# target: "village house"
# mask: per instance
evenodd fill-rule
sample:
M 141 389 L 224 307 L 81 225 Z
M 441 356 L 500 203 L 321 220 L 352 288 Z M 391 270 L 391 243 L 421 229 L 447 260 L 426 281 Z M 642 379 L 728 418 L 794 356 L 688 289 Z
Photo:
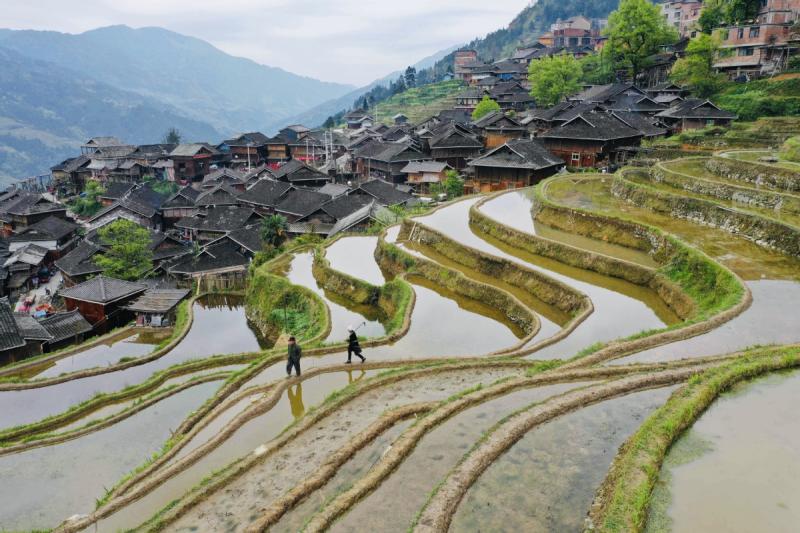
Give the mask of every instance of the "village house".
M 9 238 L 9 250 L 13 252 L 30 244 L 34 244 L 48 251 L 46 261 L 53 261 L 71 250 L 77 239 L 77 233 L 79 226 L 72 222 L 56 217 L 50 216 L 27 227 Z
M 18 351 L 16 355 L 11 357 L 16 361 L 44 353 L 49 342 L 53 340 L 53 337 L 37 319 L 27 314 L 21 313 L 14 313 L 13 317 L 16 325 L 18 336 L 22 338 L 25 342 L 25 349 Z M 13 362 L 11 361 L 5 361 L 0 350 L 0 362 Z M 7 302 L 0 301 L 0 308 L 7 304 Z M 4 313 L 0 309 L 0 323 Z
M 478 104 L 488 93 L 486 90 L 478 87 L 471 87 L 456 95 L 456 102 L 453 109 L 463 110 L 471 114 L 475 109 Z
M 166 268 L 167 274 L 172 278 L 187 286 L 191 283 L 211 279 L 215 290 L 234 289 L 244 288 L 250 257 L 242 252 L 240 246 L 230 239 L 224 238 L 215 243 L 205 246 L 196 254 L 189 255 Z
M 469 128 L 455 122 L 441 125 L 432 131 L 432 135 L 428 141 L 428 145 L 430 152 L 430 157 L 435 160 L 445 162 L 456 170 L 465 169 L 467 160 L 477 156 L 484 149 L 484 144 L 481 138 Z
M 229 153 L 230 157 L 230 163 L 233 168 L 242 169 L 251 169 L 267 162 L 268 158 L 268 144 L 269 138 L 261 132 L 248 132 L 240 135 L 232 139 L 226 140 L 217 148 Z
M 347 129 L 352 130 L 357 130 L 366 127 L 372 127 L 375 122 L 374 117 L 366 111 L 362 109 L 356 109 L 349 112 L 342 117 L 347 126 Z
M 481 135 L 484 140 L 484 148 L 491 149 L 503 144 L 507 141 L 524 137 L 527 133 L 527 128 L 513 118 L 507 115 L 502 111 L 496 111 L 487 114 L 472 123 L 473 126 Z
M 272 172 L 275 180 L 287 182 L 293 185 L 308 187 L 321 187 L 331 181 L 331 177 L 299 161 L 293 159 L 285 163 Z
M 401 183 L 406 175 L 401 171 L 409 162 L 423 160 L 427 158 L 412 142 L 392 143 L 373 141 L 366 144 L 354 153 L 356 164 L 355 173 L 363 180 L 378 177 L 394 183 Z
M 633 128 L 608 112 L 595 110 L 581 113 L 560 125 L 540 135 L 546 148 L 555 155 L 565 160 L 568 166 L 580 168 L 623 164 L 626 151 L 623 149 L 639 145 L 643 136 L 642 132 Z
M 29 345 L 20 333 L 13 313 L 11 307 L 7 298 L 0 298 L 0 363 L 5 364 L 18 361 L 30 356 L 35 355 L 39 353 L 33 344 Z
M 184 185 L 202 181 L 203 177 L 210 172 L 215 160 L 220 154 L 216 149 L 205 143 L 194 143 L 192 144 L 179 144 L 169 155 L 169 159 L 173 161 L 175 178 L 180 184 Z
M 0 193 L 0 220 L 3 224 L 1 234 L 5 236 L 20 232 L 25 228 L 51 216 L 67 220 L 67 209 L 65 205 L 48 200 L 41 194 L 13 189 L 5 193 Z
M 509 81 L 507 82 L 500 82 L 490 89 L 490 95 L 492 99 L 496 101 L 503 111 L 507 111 L 522 112 L 535 106 L 535 101 L 528 90 L 519 81 Z
M 468 66 L 469 67 L 478 61 L 477 51 L 470 49 L 463 50 L 459 50 L 454 53 L 454 78 L 469 81 L 468 77 L 470 73 Z
M 86 182 L 91 176 L 91 171 L 87 167 L 91 160 L 87 155 L 82 154 L 80 156 L 69 158 L 50 168 L 55 193 L 60 197 L 76 194 L 83 190 Z
M 407 206 L 415 204 L 418 200 L 410 193 L 408 188 L 400 188 L 395 184 L 379 179 L 372 179 L 361 184 L 352 194 L 357 195 L 365 195 L 374 199 L 379 205 L 388 207 L 395 206 Z
M 661 3 L 661 12 L 667 23 L 675 28 L 681 37 L 694 37 L 698 28 L 697 23 L 703 8 L 702 2 L 698 0 L 669 0 Z
M 2 267 L 7 272 L 8 278 L 6 283 L 6 287 L 12 300 L 33 288 L 35 284 L 34 280 L 42 270 L 46 268 L 45 263 L 45 259 L 48 254 L 48 249 L 33 243 L 28 243 L 12 252 L 6 257 Z
M 230 206 L 239 205 L 238 197 L 241 193 L 236 189 L 226 184 L 220 184 L 208 189 L 204 189 L 198 196 L 195 202 L 195 206 L 200 209 L 204 208 L 224 206 Z
M 126 304 L 146 291 L 147 285 L 120 280 L 102 275 L 99 275 L 82 283 L 59 291 L 59 295 L 63 298 L 65 306 L 68 311 L 77 310 L 92 326 L 95 332 L 101 333 L 127 323 L 133 315 L 125 309 Z
M 453 168 L 445 162 L 435 161 L 416 161 L 408 164 L 401 171 L 407 175 L 406 181 L 408 185 L 412 186 L 415 192 L 422 194 L 428 194 L 433 184 L 440 184 L 445 180 L 447 171 Z
M 295 124 L 296 125 L 291 125 L 284 128 L 279 131 L 278 135 L 284 138 L 289 142 L 293 142 L 303 135 L 309 132 L 311 130 L 303 125 Z
M 128 145 L 116 137 L 110 136 L 102 136 L 100 137 L 94 137 L 90 139 L 81 146 L 81 154 L 89 155 L 93 154 L 98 150 L 102 148 L 125 146 Z
M 656 117 L 665 123 L 672 133 L 679 133 L 686 130 L 699 129 L 712 126 L 727 127 L 737 118 L 736 114 L 719 108 L 708 99 L 687 98 L 681 101 L 675 102 L 673 106 L 657 114 Z
M 232 206 L 223 206 L 217 207 L 211 206 L 207 210 L 199 212 L 193 216 L 181 219 L 174 224 L 175 228 L 182 231 L 184 240 L 203 243 L 215 240 L 226 233 L 250 225 L 260 223 L 261 215 L 250 207 Z
M 190 293 L 190 289 L 166 289 L 150 288 L 122 308 L 134 314 L 136 326 L 159 327 L 166 327 L 174 325 L 178 306 Z
M 213 170 L 202 178 L 201 189 L 209 189 L 214 188 L 220 185 L 226 185 L 240 192 L 245 190 L 247 180 L 244 173 L 234 169 L 228 168 L 222 168 Z
M 181 218 L 194 216 L 198 211 L 196 204 L 197 198 L 201 195 L 201 191 L 198 190 L 189 185 L 180 189 L 161 204 L 161 209 L 162 217 L 165 228 L 169 228 L 173 227 L 174 223 Z
M 289 143 L 293 141 L 281 133 L 268 139 L 266 143 L 267 153 L 267 163 L 270 167 L 275 168 L 280 164 L 290 159 Z
M 753 23 L 716 29 L 714 33 L 720 40 L 720 52 L 714 66 L 717 71 L 725 73 L 732 79 L 750 79 L 776 73 L 786 68 L 791 50 L 796 50 L 800 39 L 800 33 L 795 25 L 800 19 L 800 0 L 762 0 L 757 17 Z
M 465 181 L 465 190 L 472 192 L 487 192 L 524 187 L 536 184 L 543 179 L 554 174 L 564 166 L 564 161 L 547 150 L 540 141 L 518 139 L 509 141 L 468 163 L 475 171 L 474 178 Z
M 43 319 L 39 320 L 39 324 L 45 329 L 50 337 L 46 346 L 48 351 L 52 351 L 81 342 L 92 332 L 93 328 L 91 324 L 76 309 L 68 312 L 58 312 Z
M 112 204 L 102 209 L 88 220 L 89 229 L 95 229 L 119 218 L 123 218 L 146 228 L 157 230 L 162 229 L 162 220 L 160 208 L 168 197 L 156 191 L 146 182 L 135 186 Z

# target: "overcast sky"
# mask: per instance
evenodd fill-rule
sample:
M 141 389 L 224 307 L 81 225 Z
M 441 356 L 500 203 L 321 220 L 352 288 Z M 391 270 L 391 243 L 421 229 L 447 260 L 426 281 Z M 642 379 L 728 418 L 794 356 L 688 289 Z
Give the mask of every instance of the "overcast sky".
M 76 33 L 107 25 L 124 24 L 135 27 L 158 26 L 206 40 L 228 53 L 324 80 L 355 84 L 365 84 L 434 53 L 503 27 L 528 4 L 528 0 L 176 0 L 0 0 L 0 28 L 49 30 Z

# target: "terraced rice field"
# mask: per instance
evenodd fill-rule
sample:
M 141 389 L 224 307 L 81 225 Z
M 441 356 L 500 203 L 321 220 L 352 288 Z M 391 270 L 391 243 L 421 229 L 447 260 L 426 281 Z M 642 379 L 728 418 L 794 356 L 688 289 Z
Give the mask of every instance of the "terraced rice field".
M 324 312 L 324 325 L 294 332 L 304 344 L 303 375 L 287 379 L 280 329 L 288 319 L 281 312 L 257 314 L 251 296 L 207 295 L 193 299 L 189 321 L 168 340 L 123 335 L 41 364 L 1 369 L 17 378 L 0 382 L 0 527 L 7 530 L 104 531 L 572 531 L 584 529 L 608 531 L 793 530 L 800 514 L 793 399 L 800 393 L 796 367 L 800 365 L 800 254 L 791 253 L 799 232 L 793 192 L 714 172 L 702 158 L 671 161 L 615 175 L 560 175 L 532 188 L 458 200 L 387 229 L 380 236 L 346 235 L 323 245 L 296 247 L 252 275 L 283 277 Z M 367 361 L 348 364 L 344 342 L 348 325 L 358 326 Z

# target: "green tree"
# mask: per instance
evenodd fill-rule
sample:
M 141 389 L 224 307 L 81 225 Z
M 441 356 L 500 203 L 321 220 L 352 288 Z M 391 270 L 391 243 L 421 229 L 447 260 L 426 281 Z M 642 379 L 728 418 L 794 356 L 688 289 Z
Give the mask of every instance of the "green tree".
M 638 75 L 647 64 L 649 57 L 658 52 L 661 46 L 677 41 L 678 35 L 674 28 L 668 25 L 661 13 L 659 7 L 646 0 L 621 0 L 619 8 L 610 15 L 608 21 L 608 26 L 605 31 L 608 38 L 607 46 L 614 65 L 615 70 L 628 70 L 635 82 Z
M 614 74 L 611 61 L 604 49 L 598 53 L 585 56 L 579 60 L 582 71 L 582 82 L 589 84 L 595 84 L 600 85 L 614 82 Z
M 287 237 L 288 222 L 284 216 L 275 214 L 265 218 L 262 221 L 261 236 L 265 244 L 274 248 L 278 248 L 286 241 Z
M 324 123 L 323 126 L 326 129 L 331 129 L 335 127 L 335 121 L 333 117 L 334 116 L 329 116 Z
M 723 22 L 726 24 L 733 25 L 754 19 L 757 15 L 760 7 L 760 0 L 725 0 L 724 4 L 725 8 L 725 16 Z
M 671 72 L 671 79 L 678 84 L 687 85 L 697 95 L 705 98 L 717 93 L 725 83 L 724 75 L 716 73 L 713 68 L 714 60 L 719 49 L 719 43 L 718 38 L 704 33 L 700 33 L 690 41 L 687 47 L 685 56 L 677 60 Z
M 783 158 L 789 161 L 796 162 L 800 162 L 800 136 L 795 136 L 787 139 L 784 143 L 781 149 L 780 154 Z
M 86 182 L 82 195 L 70 204 L 70 209 L 78 215 L 89 217 L 97 213 L 102 207 L 97 197 L 105 192 L 104 188 L 97 181 L 91 180 Z
M 703 8 L 698 19 L 698 26 L 703 33 L 710 34 L 714 29 L 722 24 L 726 17 L 726 9 L 723 0 L 707 0 L 704 3 Z
M 582 74 L 581 64 L 572 55 L 562 54 L 530 62 L 528 75 L 531 86 L 531 94 L 539 107 L 547 107 L 557 104 L 566 96 L 581 90 L 580 81 Z
M 177 128 L 172 127 L 168 130 L 163 139 L 163 143 L 168 144 L 180 144 L 182 140 L 182 135 Z
M 153 268 L 150 233 L 146 229 L 133 222 L 123 219 L 119 219 L 105 226 L 98 231 L 101 242 L 108 248 L 105 253 L 96 255 L 93 260 L 103 271 L 108 276 L 125 280 L 138 280 Z
M 472 114 L 472 119 L 477 120 L 490 113 L 497 111 L 501 109 L 498 103 L 490 98 L 488 95 L 485 95 L 481 101 L 477 105 L 475 109 Z
M 458 172 L 454 170 L 448 170 L 443 184 L 445 193 L 446 192 L 448 199 L 456 198 L 464 194 L 464 181 L 459 176 Z

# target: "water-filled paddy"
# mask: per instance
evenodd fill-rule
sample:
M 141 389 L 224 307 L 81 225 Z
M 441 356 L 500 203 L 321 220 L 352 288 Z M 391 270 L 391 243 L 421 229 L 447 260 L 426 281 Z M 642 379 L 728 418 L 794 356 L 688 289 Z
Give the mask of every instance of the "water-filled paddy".
M 113 392 L 145 381 L 155 372 L 184 361 L 206 357 L 210 355 L 257 351 L 267 346 L 249 326 L 245 316 L 242 297 L 229 295 L 207 295 L 194 303 L 194 321 L 186 337 L 171 351 L 154 361 L 122 370 L 70 381 L 46 387 L 17 391 L 0 391 L 0 428 L 33 422 L 64 411 L 70 406 L 84 401 L 101 392 Z
M 91 512 L 97 499 L 122 476 L 160 449 L 171 433 L 190 412 L 202 404 L 219 386 L 220 382 L 210 382 L 192 387 L 160 402 L 112 426 L 71 441 L 0 457 L 0 497 L 4 503 L 0 507 L 0 522 L 5 530 L 51 529 L 70 515 Z
M 795 371 L 789 374 L 777 374 L 738 385 L 718 399 L 669 451 L 652 499 L 647 528 L 649 532 L 674 531 L 795 532 L 800 521 L 800 448 L 796 445 L 800 437 L 800 422 L 796 410 L 797 399 L 800 395 L 800 372 Z

